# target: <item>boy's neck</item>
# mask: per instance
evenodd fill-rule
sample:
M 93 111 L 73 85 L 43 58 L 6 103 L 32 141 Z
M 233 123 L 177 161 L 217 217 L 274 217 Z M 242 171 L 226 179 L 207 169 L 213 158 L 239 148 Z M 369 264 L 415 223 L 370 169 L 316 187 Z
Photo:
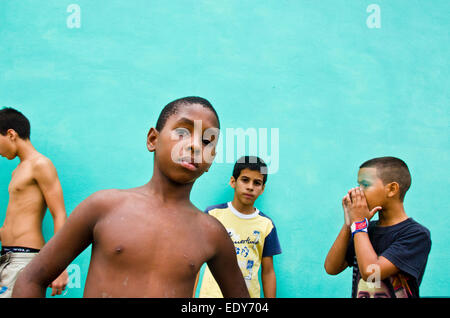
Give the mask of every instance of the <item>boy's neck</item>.
M 174 182 L 161 173 L 160 169 L 154 169 L 153 175 L 151 179 L 144 187 L 154 196 L 155 196 L 165 203 L 171 203 L 178 204 L 182 203 L 186 204 L 187 203 L 191 204 L 190 199 L 190 193 L 193 187 L 193 183 L 181 184 Z
M 21 162 L 25 161 L 39 154 L 32 144 L 30 140 L 28 138 L 27 140 L 19 139 L 17 142 L 17 156 Z
M 246 214 L 251 214 L 255 212 L 255 208 L 252 203 L 251 205 L 246 205 L 239 201 L 235 196 L 232 202 L 231 202 L 234 208 L 241 213 Z
M 399 223 L 409 218 L 406 213 L 404 209 L 403 202 L 399 201 L 392 201 L 388 206 L 384 207 L 383 208 L 378 214 L 379 219 L 378 224 L 380 226 L 391 226 Z

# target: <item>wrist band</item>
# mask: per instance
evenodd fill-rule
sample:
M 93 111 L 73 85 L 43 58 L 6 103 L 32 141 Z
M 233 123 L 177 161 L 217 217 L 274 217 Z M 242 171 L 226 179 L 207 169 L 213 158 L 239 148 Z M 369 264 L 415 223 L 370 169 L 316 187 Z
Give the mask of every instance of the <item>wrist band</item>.
M 369 223 L 367 218 L 360 222 L 353 222 L 351 226 L 352 237 L 353 237 L 355 233 L 362 232 L 368 232 L 368 229 Z

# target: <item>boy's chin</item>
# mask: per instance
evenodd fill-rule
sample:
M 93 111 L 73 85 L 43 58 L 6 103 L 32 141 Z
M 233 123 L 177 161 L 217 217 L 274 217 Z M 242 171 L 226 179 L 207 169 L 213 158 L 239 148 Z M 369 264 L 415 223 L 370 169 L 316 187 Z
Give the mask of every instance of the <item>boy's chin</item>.
M 173 182 L 181 184 L 190 184 L 195 182 L 203 173 L 203 172 L 199 174 L 186 173 L 182 173 L 174 175 L 173 175 L 169 177 Z
M 256 200 L 257 199 L 252 199 L 245 197 L 241 197 L 240 200 L 243 204 L 248 205 L 254 205 L 254 204 Z

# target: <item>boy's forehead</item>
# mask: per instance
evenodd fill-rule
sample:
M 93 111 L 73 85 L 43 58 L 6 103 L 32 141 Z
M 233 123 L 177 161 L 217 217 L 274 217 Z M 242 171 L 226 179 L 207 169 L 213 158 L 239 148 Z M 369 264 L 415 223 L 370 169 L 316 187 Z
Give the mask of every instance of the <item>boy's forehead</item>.
M 369 179 L 373 180 L 378 178 L 377 171 L 378 170 L 374 167 L 370 167 L 372 168 L 361 168 L 358 172 L 358 179 Z
M 263 174 L 258 170 L 252 170 L 248 168 L 244 168 L 246 169 L 241 170 L 240 176 L 245 176 L 254 179 L 259 179 L 263 180 Z
M 173 125 L 179 123 L 191 124 L 193 125 L 195 121 L 201 121 L 203 127 L 214 127 L 218 128 L 218 121 L 214 113 L 209 109 L 199 104 L 192 104 L 180 106 L 174 114 L 169 117 L 167 121 Z

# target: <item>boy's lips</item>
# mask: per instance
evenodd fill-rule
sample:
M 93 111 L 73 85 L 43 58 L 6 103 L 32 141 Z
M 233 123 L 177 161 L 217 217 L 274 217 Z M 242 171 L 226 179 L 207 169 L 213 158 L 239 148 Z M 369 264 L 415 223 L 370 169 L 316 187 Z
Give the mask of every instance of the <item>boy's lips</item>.
M 187 169 L 192 171 L 196 171 L 198 168 L 198 164 L 193 162 L 192 158 L 185 157 L 187 158 L 182 158 L 179 160 L 179 164 L 183 167 Z
M 246 193 L 243 193 L 244 196 L 248 198 L 253 198 L 254 196 L 254 195 Z

